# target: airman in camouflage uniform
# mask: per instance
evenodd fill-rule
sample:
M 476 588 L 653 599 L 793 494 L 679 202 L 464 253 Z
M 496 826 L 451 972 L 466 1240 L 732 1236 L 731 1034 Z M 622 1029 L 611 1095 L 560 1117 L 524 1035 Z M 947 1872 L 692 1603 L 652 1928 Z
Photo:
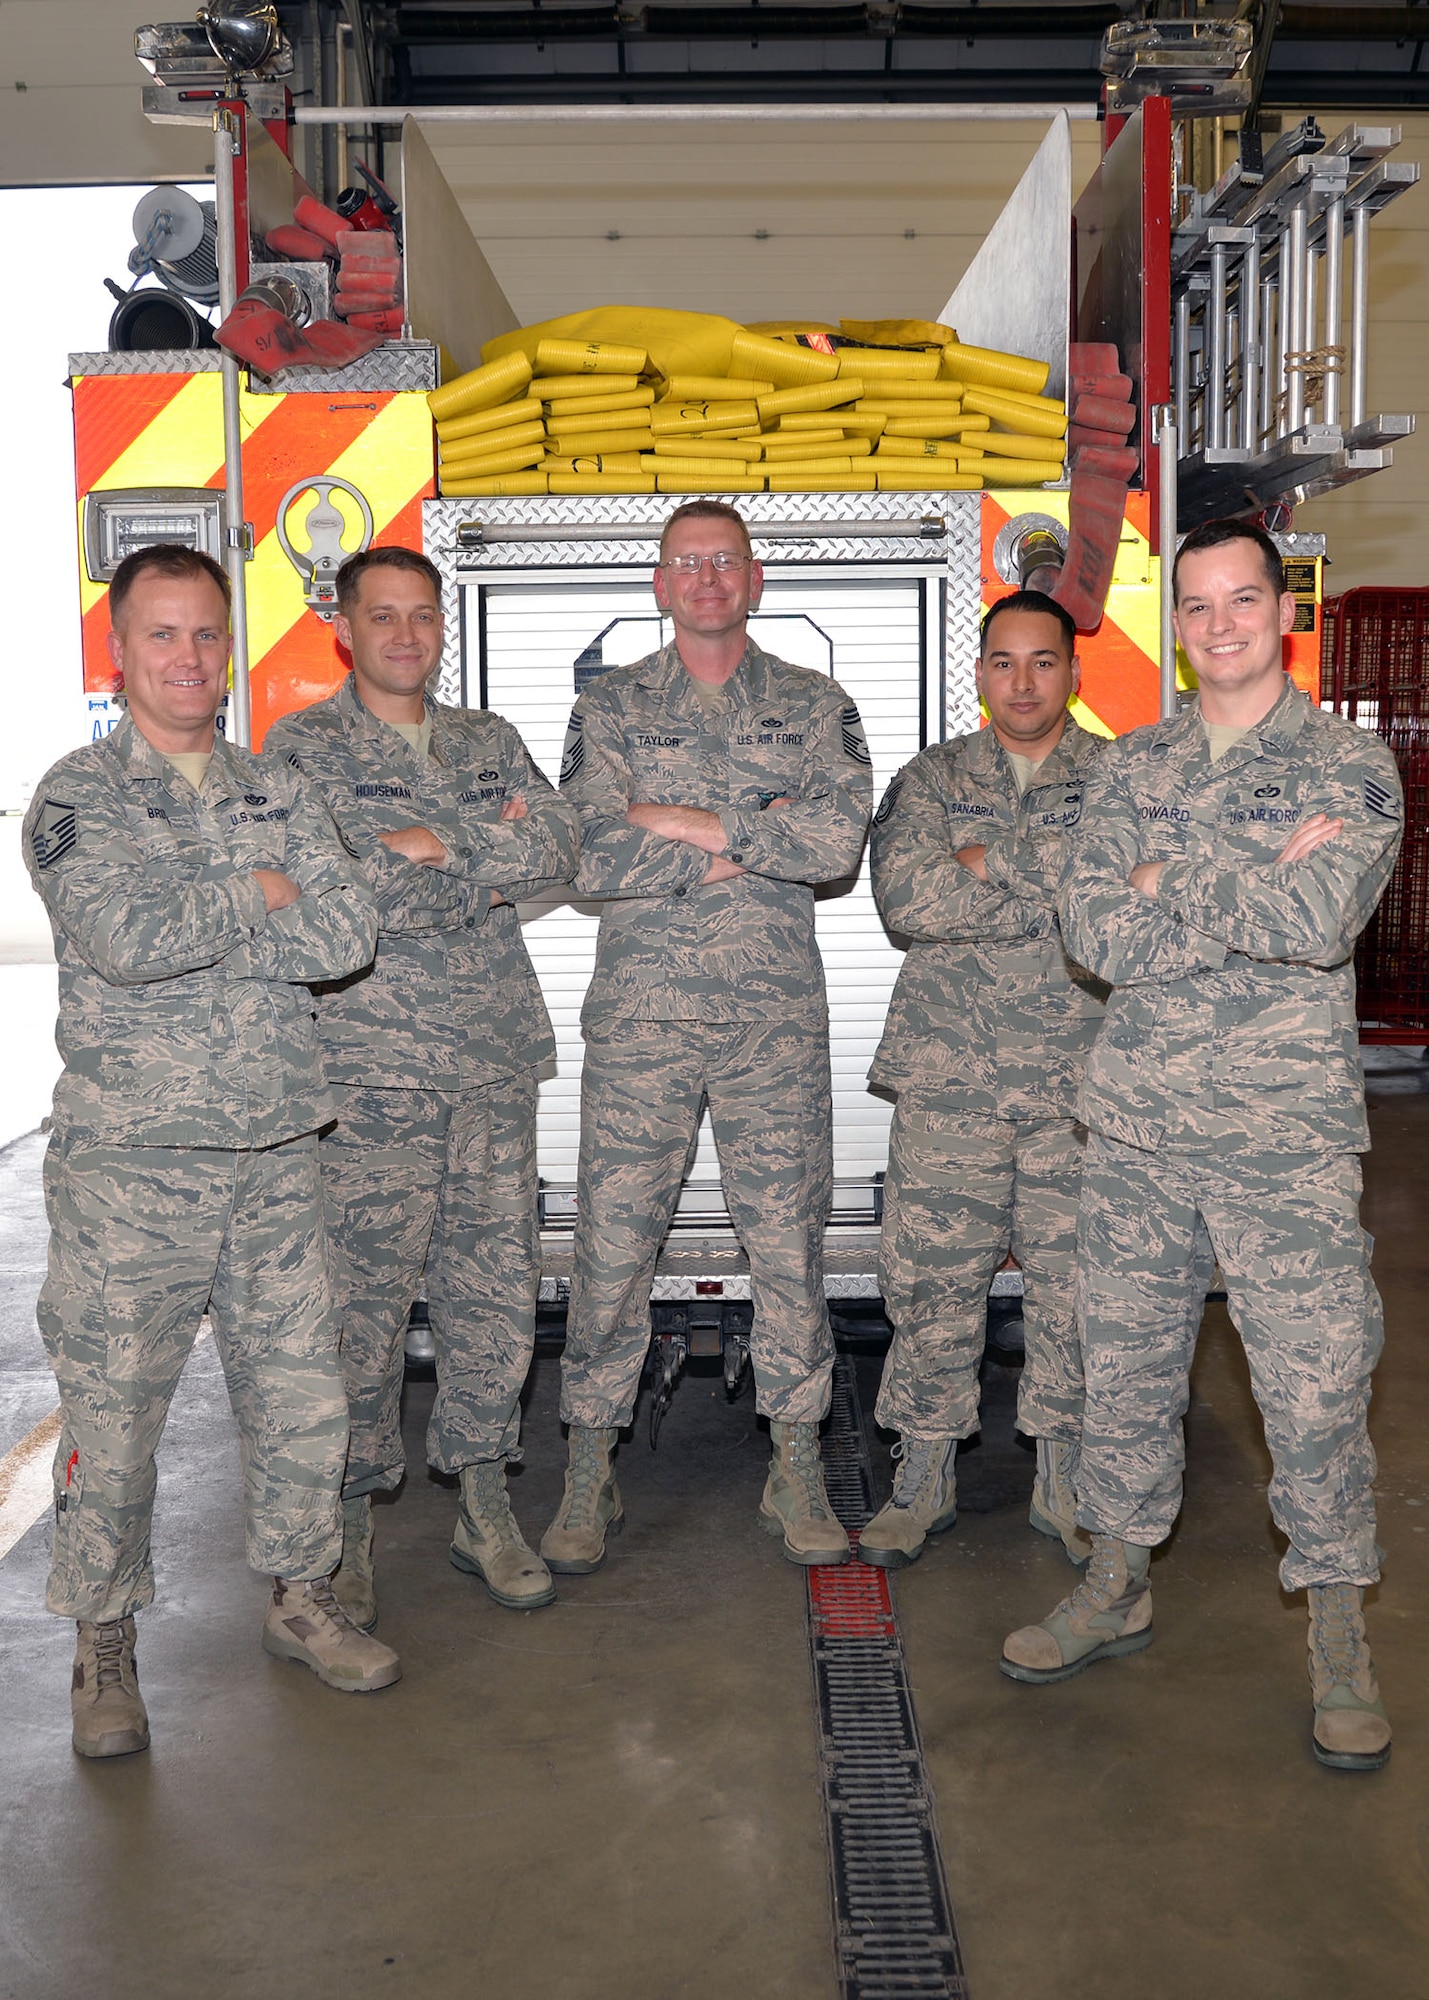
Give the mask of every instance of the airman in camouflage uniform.
M 45 776 L 24 824 L 24 854 L 54 928 L 60 995 L 58 1041 L 63 1060 L 44 1175 L 52 1246 L 37 1313 L 62 1400 L 48 1608 L 79 1622 L 73 1696 L 75 1749 L 102 1757 L 147 1748 L 148 1723 L 134 1670 L 134 1614 L 154 1598 L 150 1537 L 156 1450 L 179 1375 L 207 1310 L 240 1430 L 248 1560 L 277 1580 L 263 1645 L 350 1691 L 386 1686 L 401 1673 L 395 1654 L 356 1631 L 327 1584 L 340 1552 L 339 1489 L 348 1436 L 320 1202 L 315 1131 L 332 1116 L 316 1053 L 308 981 L 348 974 L 370 959 L 377 928 L 371 895 L 319 797 L 286 765 L 229 747 L 213 730 L 227 671 L 226 578 L 214 563 L 187 550 L 159 547 L 129 558 L 111 584 L 112 654 L 124 674 L 130 715 L 111 736 L 66 756 Z
M 1084 783 L 1103 745 L 1066 713 L 1079 681 L 1073 621 L 1042 594 L 1022 591 L 1000 601 L 984 621 L 978 679 L 991 726 L 925 750 L 894 779 L 876 815 L 870 863 L 875 897 L 888 928 L 910 940 L 870 1079 L 897 1092 L 885 1202 L 879 1282 L 895 1330 L 877 1403 L 878 1422 L 900 1433 L 894 1495 L 861 1533 L 860 1558 L 891 1568 L 918 1559 L 927 1537 L 955 1521 L 955 1444 L 978 1429 L 978 1381 L 990 1281 L 1011 1250 L 1023 1269 L 1026 1350 L 1017 1417 L 1022 1431 L 1038 1440 L 1038 1472 L 1030 1519 L 1041 1532 L 1061 1538 L 1076 1561 L 1091 1549 L 1075 1522 L 1070 1473 L 1081 1431 L 1082 1372 L 1074 1309 L 1077 1194 L 1085 1133 L 1074 1117 L 1082 1065 L 1100 1024 L 1106 989 L 1065 952 L 1054 905 L 1067 832 L 1080 819 Z
M 405 1471 L 399 1419 L 406 1326 L 425 1268 L 439 1383 L 426 1441 L 430 1464 L 462 1482 L 452 1562 L 481 1578 L 499 1603 L 524 1610 L 555 1601 L 549 1574 L 516 1528 L 506 1491 L 505 1464 L 520 1457 L 518 1399 L 532 1359 L 539 1274 L 536 1192 L 536 1068 L 554 1056 L 554 1040 L 513 904 L 575 873 L 576 813 L 537 769 L 515 729 L 493 713 L 445 707 L 424 692 L 441 652 L 440 577 L 423 555 L 379 545 L 350 560 L 339 573 L 337 634 L 353 657 L 353 674 L 333 698 L 279 722 L 267 741 L 318 785 L 376 893 L 381 929 L 375 963 L 319 995 L 318 1034 L 339 1117 L 319 1148 L 342 1314 L 342 1357 L 353 1431 L 344 1489 L 344 1555 L 333 1587 L 359 1625 L 376 1622 L 370 1494 L 397 1488 Z
M 578 1574 L 598 1567 L 622 1515 L 611 1460 L 618 1427 L 629 1423 L 649 1337 L 650 1284 L 705 1102 L 710 1108 L 730 1216 L 749 1258 L 755 1313 L 751 1348 L 759 1410 L 770 1417 L 776 1453 L 761 1511 L 793 1560 L 815 1564 L 847 1560 L 848 1540 L 828 1506 L 818 1459 L 818 1424 L 828 1408 L 833 1348 L 823 1287 L 823 1236 L 833 1188 L 827 1006 L 814 929 L 813 884 L 850 877 L 858 865 L 871 795 L 869 759 L 857 710 L 835 682 L 767 655 L 747 639 L 746 620 L 763 580 L 740 515 L 720 502 L 682 506 L 667 523 L 654 592 L 674 623 L 675 641 L 636 665 L 606 673 L 582 694 L 571 719 L 561 783 L 581 815 L 582 859 L 574 893 L 603 901 L 595 971 L 584 1005 L 585 1052 L 574 1273 L 562 1381 L 562 1416 L 570 1425 L 571 1455 L 564 1502 L 541 1547 L 551 1568 Z
M 1367 1404 L 1383 1330 L 1358 1214 L 1359 1154 L 1369 1146 L 1357 1036 L 1352 949 L 1391 875 L 1402 831 L 1401 791 L 1393 758 L 1379 738 L 1323 712 L 1284 679 L 1279 654 L 1295 613 L 1273 542 L 1241 523 L 1212 523 L 1188 536 L 1177 561 L 1177 632 L 1201 684 L 1200 702 L 1173 719 L 1131 732 L 1106 751 L 1092 776 L 1059 905 L 1069 948 L 1116 988 L 1083 1087 L 1088 1146 L 1078 1247 L 1087 1392 L 1077 1511 L 1095 1546 L 1084 1584 L 1047 1619 L 1007 1640 L 1003 1668 L 1019 1680 L 1058 1680 L 1099 1658 L 1150 1644 L 1149 1550 L 1168 1536 L 1181 1503 L 1184 1411 L 1209 1246 L 1218 1256 L 1272 1454 L 1271 1511 L 1289 1546 L 1279 1569 L 1284 1588 L 1309 1591 L 1315 1754 L 1348 1769 L 1374 1769 L 1388 1758 L 1390 1733 L 1364 1637 L 1360 1590 L 1378 1577 Z

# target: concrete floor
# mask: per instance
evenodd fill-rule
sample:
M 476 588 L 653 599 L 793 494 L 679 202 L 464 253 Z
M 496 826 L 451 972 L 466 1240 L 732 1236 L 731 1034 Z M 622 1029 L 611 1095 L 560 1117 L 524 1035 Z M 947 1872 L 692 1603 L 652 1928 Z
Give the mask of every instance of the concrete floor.
M 216 1358 L 206 1342 L 185 1375 L 166 1446 L 158 1533 L 161 1601 L 142 1622 L 140 1663 L 155 1736 L 149 1756 L 89 1766 L 68 1751 L 68 1629 L 40 1609 L 47 1528 L 41 1521 L 0 1565 L 4 1795 L 0 1803 L 0 1995 L 9 2000 L 99 1988 L 116 2000 L 377 2000 L 460 1990 L 584 2000 L 833 2000 L 801 1576 L 753 1525 L 767 1448 L 747 1398 L 731 1407 L 710 1379 L 683 1382 L 652 1457 L 642 1424 L 620 1459 L 630 1525 L 602 1574 L 563 1582 L 558 1605 L 533 1615 L 504 1612 L 444 1560 L 455 1495 L 419 1469 L 429 1387 L 408 1390 L 409 1485 L 378 1517 L 384 1635 L 402 1648 L 407 1677 L 387 1694 L 343 1698 L 257 1648 L 264 1593 L 242 1565 L 235 1449 Z M 1429 1682 L 1421 1658 L 1429 1588 L 1429 1354 L 1421 1334 L 1429 1249 L 1429 1094 L 1376 1095 L 1366 1209 L 1390 1331 L 1374 1409 L 1387 1578 L 1369 1616 L 1397 1742 L 1388 1771 L 1368 1779 L 1323 1771 L 1310 1757 L 1302 1607 L 1279 1597 L 1263 1452 L 1238 1348 L 1222 1308 L 1209 1308 L 1196 1370 L 1187 1512 L 1155 1570 L 1157 1644 L 1054 1689 L 1014 1686 L 994 1668 L 1004 1631 L 1047 1610 L 1073 1573 L 1024 1523 L 1032 1461 L 1012 1438 L 1013 1373 L 988 1367 L 982 1443 L 962 1461 L 960 1524 L 895 1584 L 973 2000 L 1418 2000 L 1429 1988 Z M 10 1296 L 0 1331 L 0 1451 L 46 1399 L 16 1340 L 34 1285 L 34 1141 L 0 1156 L 0 1251 Z M 536 1529 L 555 1505 L 561 1464 L 554 1361 L 534 1372 L 516 1509 Z

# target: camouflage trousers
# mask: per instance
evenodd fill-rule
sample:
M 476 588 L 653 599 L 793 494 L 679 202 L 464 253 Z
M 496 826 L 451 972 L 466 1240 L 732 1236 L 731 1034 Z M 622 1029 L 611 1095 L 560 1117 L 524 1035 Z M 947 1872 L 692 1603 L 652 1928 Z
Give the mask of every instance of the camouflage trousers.
M 63 1422 L 54 1468 L 56 1518 L 46 1604 L 62 1616 L 107 1623 L 153 1602 L 151 1542 L 157 1451 L 177 1381 L 207 1310 L 239 1431 L 248 1562 L 260 1572 L 299 1580 L 329 1575 L 338 1562 L 341 1545 L 339 1491 L 349 1432 L 337 1358 L 338 1336 L 323 1229 L 314 1135 L 255 1151 L 98 1145 L 56 1135 L 48 1147 L 43 1178 L 51 1232 L 48 1272 L 37 1307 L 40 1330 L 59 1386 Z
M 406 1325 L 424 1273 L 436 1353 L 437 1393 L 426 1438 L 427 1459 L 439 1471 L 454 1475 L 471 1463 L 519 1457 L 519 1397 L 531 1364 L 539 1275 L 534 1076 L 526 1073 L 457 1092 L 335 1085 L 340 1117 L 321 1141 L 320 1158 L 342 1326 L 341 1358 L 353 1432 L 344 1491 L 352 1495 L 397 1488 L 405 1472 L 400 1420 Z
M 1273 1519 L 1290 1544 L 1279 1571 L 1287 1591 L 1337 1582 L 1368 1584 L 1378 1577 L 1373 1491 L 1375 1460 L 1366 1425 L 1371 1375 L 1383 1344 L 1381 1305 L 1368 1268 L 1370 1243 L 1359 1225 L 1360 1164 L 1356 1155 L 1294 1155 L 1248 1160 L 1144 1152 L 1093 1134 L 1088 1143 L 1079 1231 L 1079 1285 L 1087 1395 L 1078 1483 L 1078 1519 L 1091 1530 L 1152 1546 L 1168 1537 L 1181 1503 L 1189 1374 L 1214 1248 L 1245 1354 L 1272 1461 L 1269 1495 Z
M 716 1024 L 655 1020 L 624 1021 L 615 1031 L 587 1032 L 583 1078 L 574 1269 L 562 1379 L 561 1418 L 588 1428 L 628 1424 L 651 1335 L 649 1301 L 657 1256 L 668 1229 L 704 1106 L 710 1111 L 730 1219 L 749 1260 L 754 1311 L 751 1351 L 759 1413 L 789 1424 L 819 1421 L 829 1406 L 833 1345 L 823 1286 L 823 1236 L 833 1193 L 828 1035 L 799 1019 Z
M 878 1423 L 913 1438 L 967 1437 L 978 1429 L 979 1369 L 985 1342 L 987 1293 L 993 1277 L 1011 1251 L 1023 1268 L 1026 1357 L 1019 1388 L 1018 1425 L 1026 1435 L 1076 1441 L 1081 1431 L 1082 1369 L 1074 1304 L 1077 1203 L 1085 1130 L 1069 1119 L 1009 1120 L 968 1112 L 933 1084 L 901 1089 L 892 1126 L 880 1260 L 880 1286 L 895 1333 L 885 1364 L 876 1410 Z

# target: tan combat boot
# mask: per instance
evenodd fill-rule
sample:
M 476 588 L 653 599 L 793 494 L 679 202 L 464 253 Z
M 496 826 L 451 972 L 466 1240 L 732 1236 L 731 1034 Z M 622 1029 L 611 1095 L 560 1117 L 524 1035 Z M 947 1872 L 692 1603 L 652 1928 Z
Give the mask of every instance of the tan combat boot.
M 612 1462 L 619 1432 L 615 1429 L 569 1426 L 569 1455 L 562 1503 L 540 1544 L 540 1553 L 550 1570 L 559 1574 L 588 1574 L 600 1569 L 606 1558 L 606 1536 L 618 1534 L 623 1526 L 623 1509 Z
M 862 1561 L 889 1569 L 908 1565 L 920 1557 L 926 1537 L 953 1527 L 956 1520 L 954 1461 L 957 1441 L 949 1437 L 922 1440 L 904 1437 L 892 1448 L 897 1467 L 892 1497 L 861 1531 L 857 1552 Z
M 269 1654 L 305 1665 L 327 1685 L 340 1691 L 361 1692 L 379 1690 L 401 1678 L 401 1665 L 395 1651 L 359 1630 L 337 1601 L 329 1579 L 293 1580 L 274 1578 L 272 1603 L 262 1631 L 262 1645 Z
M 359 1630 L 370 1633 L 376 1626 L 378 1616 L 373 1557 L 373 1525 L 370 1493 L 357 1496 L 344 1496 L 342 1500 L 342 1551 L 340 1563 L 331 1580 L 333 1593 L 346 1615 Z
M 135 1622 L 131 1615 L 104 1624 L 78 1620 L 71 1696 L 73 1749 L 80 1755 L 93 1758 L 121 1756 L 147 1749 L 151 1740 L 146 1709 L 138 1687 L 135 1662 Z
M 1152 1605 L 1149 1583 L 1149 1548 L 1093 1534 L 1091 1556 L 1082 1582 L 1044 1621 L 1012 1633 L 1006 1640 L 1000 1666 L 1003 1673 L 1018 1681 L 1037 1684 L 1069 1679 L 1097 1660 L 1129 1654 L 1152 1644 Z
M 1318 1761 L 1335 1769 L 1375 1771 L 1387 1764 L 1391 1749 L 1391 1731 L 1365 1635 L 1361 1587 L 1347 1583 L 1309 1588 L 1309 1667 L 1314 1707 L 1313 1748 Z
M 782 1536 L 786 1558 L 807 1567 L 846 1563 L 851 1553 L 847 1535 L 830 1508 L 823 1478 L 817 1424 L 787 1424 L 770 1421 L 773 1455 L 760 1507 L 762 1520 L 769 1532 Z
M 481 1577 L 494 1601 L 513 1610 L 540 1608 L 555 1602 L 556 1593 L 547 1567 L 526 1543 L 510 1509 L 504 1460 L 467 1465 L 460 1473 L 461 1503 L 449 1559 L 461 1571 Z
M 1039 1437 L 1036 1441 L 1036 1474 L 1029 1511 L 1029 1523 L 1036 1531 L 1052 1539 L 1060 1539 L 1071 1561 L 1081 1568 L 1090 1558 L 1092 1545 L 1090 1534 L 1075 1522 L 1076 1499 L 1072 1479 L 1079 1448 L 1069 1441 Z

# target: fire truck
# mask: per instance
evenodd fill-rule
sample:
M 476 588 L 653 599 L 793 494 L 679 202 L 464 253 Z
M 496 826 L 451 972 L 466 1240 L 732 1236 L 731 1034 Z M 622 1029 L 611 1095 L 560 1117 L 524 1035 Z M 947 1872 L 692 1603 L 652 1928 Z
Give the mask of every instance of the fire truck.
M 155 539 L 188 541 L 225 561 L 235 585 L 235 666 L 228 727 L 257 748 L 276 717 L 332 693 L 346 669 L 331 632 L 332 578 L 343 557 L 375 540 L 421 545 L 441 571 L 447 626 L 439 698 L 507 715 L 554 780 L 571 701 L 588 676 L 651 652 L 665 637 L 649 583 L 667 500 L 641 494 L 438 499 L 428 391 L 480 360 L 483 343 L 518 326 L 417 117 L 401 127 L 402 332 L 350 366 L 258 375 L 210 345 L 137 345 L 131 331 L 107 352 L 72 355 L 87 726 L 103 733 L 121 712 L 104 643 L 107 582 L 124 554 Z M 1414 419 L 1367 409 L 1370 223 L 1419 173 L 1394 157 L 1397 128 L 1354 124 L 1329 137 L 1307 118 L 1263 152 L 1248 143 L 1209 190 L 1188 183 L 1184 126 L 1163 67 L 1139 76 L 1134 60 L 1108 94 L 1100 166 L 1074 193 L 1067 114 L 1053 115 L 1005 209 L 946 305 L 934 272 L 919 307 L 964 339 L 1045 360 L 1050 394 L 1064 394 L 1070 342 L 1112 343 L 1132 384 L 1135 458 L 1100 622 L 1081 639 L 1083 725 L 1113 735 L 1174 708 L 1179 680 L 1163 557 L 1179 532 L 1219 514 L 1255 515 L 1277 531 L 1298 606 L 1286 664 L 1298 684 L 1319 698 L 1322 540 L 1290 526 L 1295 504 L 1384 467 Z M 739 497 L 768 580 L 751 630 L 769 650 L 838 679 L 863 713 L 878 791 L 924 745 L 979 726 L 975 635 L 985 609 L 1076 535 L 1075 487 Z M 261 61 L 241 78 L 178 29 L 149 29 L 147 115 L 214 125 L 217 160 L 213 212 L 156 189 L 136 218 L 138 260 L 171 296 L 229 305 L 249 287 L 283 279 L 317 317 L 328 308 L 326 266 L 269 262 L 263 246 L 305 191 L 288 153 L 295 122 L 344 114 L 300 109 Z M 890 1108 L 865 1082 L 901 957 L 874 908 L 865 869 L 819 901 L 817 923 L 830 994 L 837 1190 L 828 1232 L 828 1289 L 847 1310 L 873 1300 Z M 556 1030 L 559 1056 L 541 1087 L 539 1145 L 546 1304 L 557 1309 L 566 1294 L 575 1199 L 581 1001 L 593 961 L 596 909 L 554 896 L 523 909 L 527 940 Z M 747 1266 L 728 1223 L 709 1129 L 703 1131 L 660 1265 L 651 1307 L 665 1390 L 686 1351 L 722 1354 L 731 1383 L 742 1369 L 751 1314 Z M 1006 1271 L 993 1290 L 1016 1297 L 1020 1276 Z

